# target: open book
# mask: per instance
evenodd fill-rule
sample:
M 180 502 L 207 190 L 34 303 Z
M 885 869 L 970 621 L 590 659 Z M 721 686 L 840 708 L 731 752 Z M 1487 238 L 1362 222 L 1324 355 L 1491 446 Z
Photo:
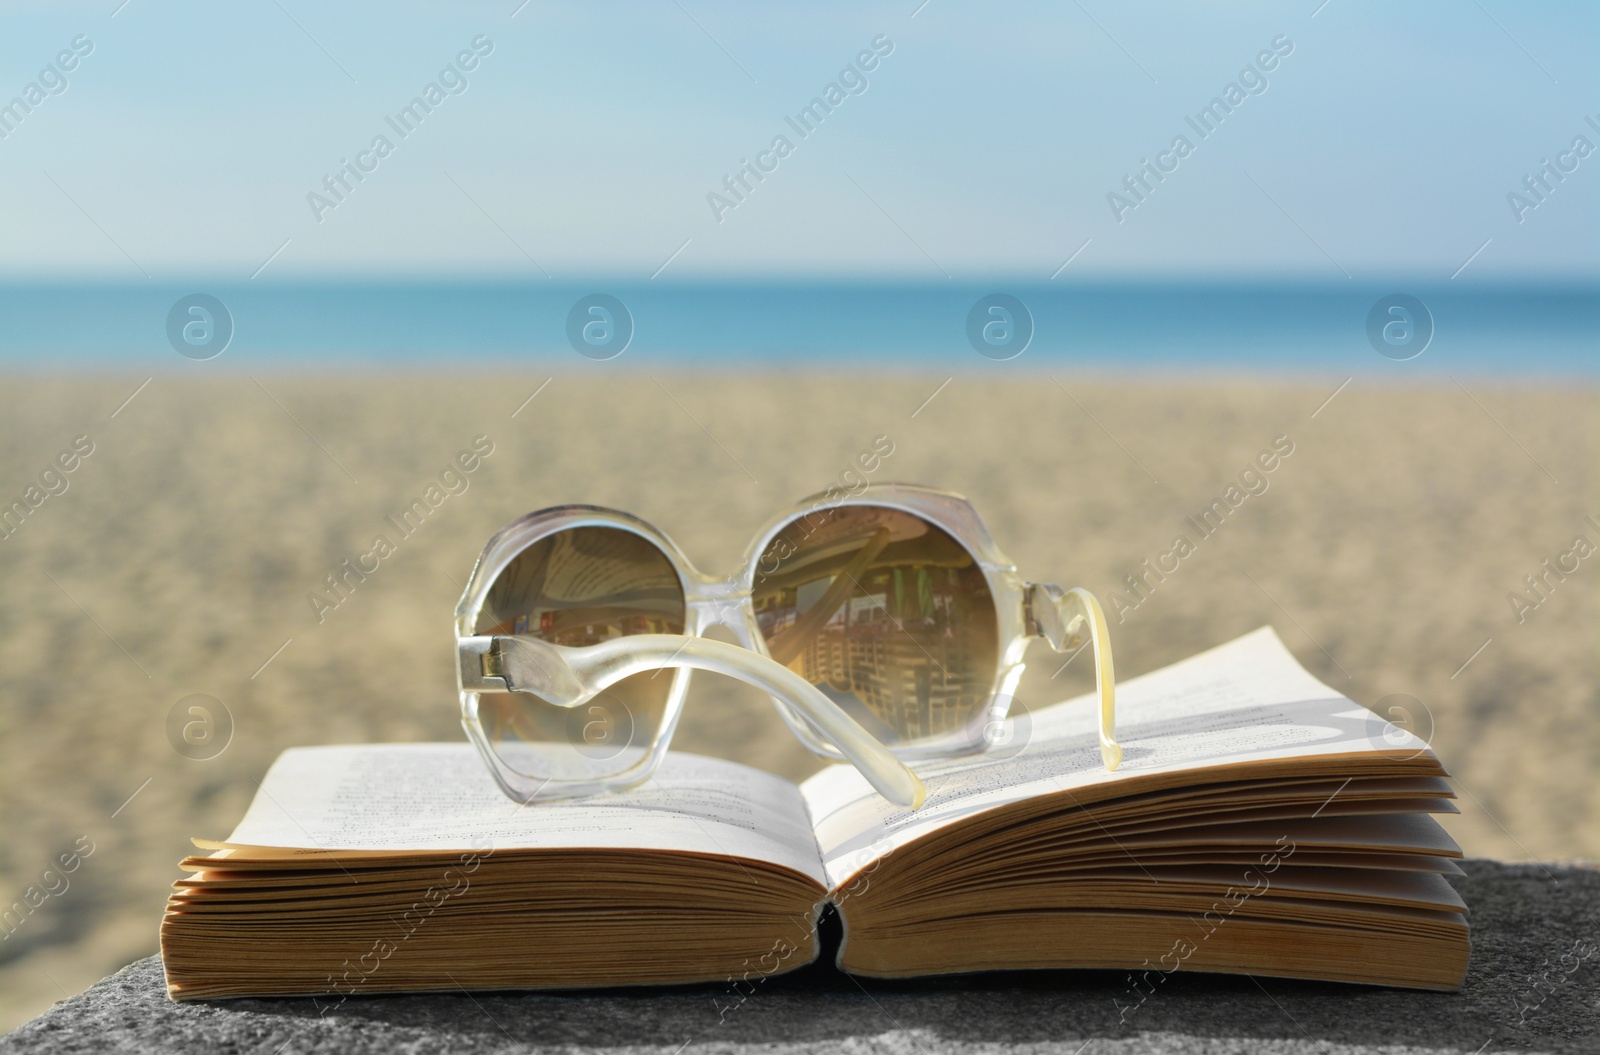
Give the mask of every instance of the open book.
M 851 767 L 832 766 L 799 785 L 732 762 L 673 753 L 649 785 L 598 798 L 521 806 L 503 797 L 468 744 L 409 744 L 297 748 L 280 756 L 232 837 L 183 862 L 192 877 L 175 883 L 160 938 L 173 998 L 593 986 L 744 980 L 797 968 L 819 956 L 818 916 L 830 902 L 844 922 L 838 967 L 879 978 L 1031 967 L 1220 971 L 1444 989 L 1460 986 L 1470 957 L 1465 906 L 1448 881 L 1461 851 L 1428 814 L 1454 811 L 1445 771 L 1424 743 L 1321 684 L 1300 667 L 1271 630 L 1265 629 L 1118 687 L 1123 765 L 1113 774 L 1101 767 L 1094 705 L 1084 697 L 1015 720 L 1010 744 L 980 756 L 916 765 L 930 792 L 923 808 L 907 813 L 884 802 Z

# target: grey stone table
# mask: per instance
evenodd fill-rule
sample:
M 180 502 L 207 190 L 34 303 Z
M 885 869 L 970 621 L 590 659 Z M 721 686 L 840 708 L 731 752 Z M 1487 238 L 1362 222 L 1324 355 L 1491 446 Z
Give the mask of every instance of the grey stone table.
M 760 982 L 734 1009 L 726 986 L 550 994 L 461 994 L 355 998 L 323 1016 L 309 998 L 174 1004 L 165 998 L 159 958 L 142 959 L 0 1040 L 0 1053 L 155 1051 L 234 1055 L 296 1055 L 311 1052 L 389 1053 L 564 1052 L 884 1052 L 907 1053 L 1051 1051 L 1088 1055 L 1116 1052 L 1429 1052 L 1490 1053 L 1507 1050 L 1600 1053 L 1600 871 L 1582 867 L 1503 864 L 1469 860 L 1459 887 L 1473 914 L 1473 956 L 1467 982 L 1460 993 L 1444 994 L 1251 978 L 1176 974 L 1158 986 L 1125 1022 L 1116 1002 L 1133 1003 L 1122 972 L 1035 972 L 894 983 L 849 978 L 823 966 Z

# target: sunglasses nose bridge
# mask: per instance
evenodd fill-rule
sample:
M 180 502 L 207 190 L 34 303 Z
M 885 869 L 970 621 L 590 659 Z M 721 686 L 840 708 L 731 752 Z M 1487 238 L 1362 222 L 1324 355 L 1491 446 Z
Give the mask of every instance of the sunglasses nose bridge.
M 750 588 L 737 578 L 701 580 L 687 585 L 686 599 L 691 616 L 691 633 L 696 636 L 704 636 L 712 629 L 720 626 L 732 633 L 742 646 L 752 649 L 756 648 L 756 632 L 750 602 Z

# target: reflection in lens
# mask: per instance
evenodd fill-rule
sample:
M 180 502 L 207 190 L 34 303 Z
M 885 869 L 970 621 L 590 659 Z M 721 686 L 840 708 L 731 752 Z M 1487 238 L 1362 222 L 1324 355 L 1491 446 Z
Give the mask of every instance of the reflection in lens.
M 626 635 L 645 633 L 682 634 L 686 622 L 682 582 L 668 557 L 651 541 L 623 529 L 594 526 L 569 529 L 543 538 L 518 554 L 501 572 L 489 592 L 475 630 L 480 634 L 527 635 L 560 645 L 583 646 Z M 484 693 L 479 698 L 479 719 L 498 756 L 517 773 L 540 779 L 565 780 L 599 779 L 628 771 L 648 754 L 660 728 L 674 679 L 672 670 L 631 675 L 575 709 L 553 706 L 528 693 Z
M 756 566 L 752 601 L 771 656 L 809 680 L 882 741 L 891 744 L 939 736 L 962 730 L 986 709 L 999 661 L 997 611 L 983 572 L 967 549 L 941 529 L 910 513 L 875 506 L 844 506 L 804 515 L 777 532 Z

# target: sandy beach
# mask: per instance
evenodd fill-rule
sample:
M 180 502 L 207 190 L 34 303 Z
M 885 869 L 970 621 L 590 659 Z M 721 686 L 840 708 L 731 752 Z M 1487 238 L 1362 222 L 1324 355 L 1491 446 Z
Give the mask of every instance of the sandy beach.
M 10 378 L 0 388 L 0 501 L 30 505 L 0 540 L 0 897 L 15 899 L 62 853 L 92 847 L 75 871 L 0 944 L 0 1032 L 154 948 L 164 899 L 191 836 L 226 837 L 276 754 L 294 744 L 460 738 L 450 641 L 452 608 L 484 539 L 509 518 L 546 505 L 579 501 L 628 509 L 656 523 L 705 571 L 728 572 L 771 512 L 835 483 L 880 436 L 894 445 L 875 478 L 930 483 L 966 493 L 1025 576 L 1094 589 L 1113 614 L 1117 672 L 1126 679 L 1270 623 L 1313 674 L 1363 704 L 1406 705 L 1458 781 L 1461 814 L 1445 823 L 1468 854 L 1511 859 L 1600 858 L 1600 553 L 1582 557 L 1578 536 L 1600 546 L 1600 390 L 1473 381 L 1415 388 L 1353 382 L 1140 381 L 1006 372 L 945 376 L 633 374 L 598 363 L 578 373 L 420 377 L 233 375 L 205 382 L 174 377 Z M 797 778 L 818 767 L 752 690 L 699 676 L 675 747 L 739 759 Z M 331 606 L 312 600 L 344 561 L 360 554 L 476 440 L 488 454 L 366 579 Z M 183 725 L 192 693 L 221 700 L 232 720 L 231 740 L 215 758 L 187 757 L 173 746 L 168 717 Z M 1020 697 L 1037 706 L 1087 690 L 1087 663 L 1062 671 L 1040 644 Z M 1169 556 L 1183 533 L 1193 550 L 1135 595 L 1125 580 Z M 1234 484 L 1246 495 L 1208 535 L 1191 524 Z M 1241 477 L 1269 449 L 1273 471 Z

